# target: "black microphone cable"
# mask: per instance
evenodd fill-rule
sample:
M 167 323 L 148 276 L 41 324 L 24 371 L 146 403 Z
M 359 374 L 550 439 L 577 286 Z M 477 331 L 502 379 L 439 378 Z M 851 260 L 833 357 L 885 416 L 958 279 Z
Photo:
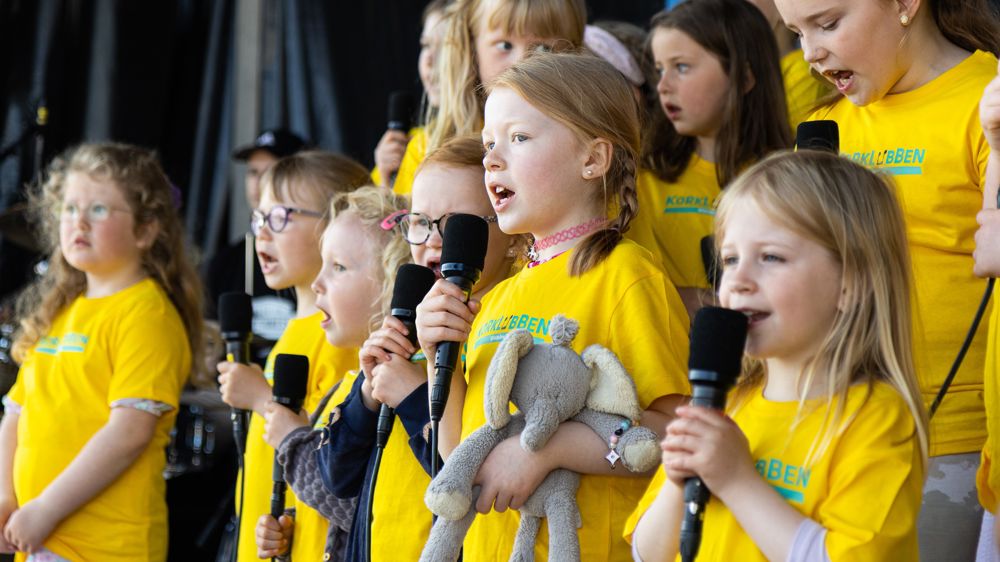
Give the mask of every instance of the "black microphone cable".
M 390 308 L 390 315 L 400 320 L 408 330 L 407 338 L 413 346 L 417 346 L 417 334 L 415 322 L 417 305 L 422 301 L 435 282 L 435 275 L 431 269 L 415 264 L 403 264 L 397 271 Z M 369 477 L 366 496 L 361 512 L 365 522 L 364 547 L 364 560 L 371 561 L 371 529 L 373 522 L 373 506 L 376 485 L 384 450 L 392 430 L 395 418 L 394 410 L 386 404 L 381 404 L 376 429 L 376 447 L 372 462 L 372 469 Z
M 218 312 L 220 327 L 220 333 L 226 345 L 226 361 L 249 364 L 249 343 L 252 336 L 252 303 L 249 294 L 238 292 L 228 292 L 220 295 Z M 234 447 L 236 453 L 239 478 L 238 487 L 238 503 L 231 555 L 232 562 L 236 562 L 237 558 L 245 495 L 245 444 L 248 412 L 232 407 L 230 415 L 233 433 Z
M 934 416 L 956 376 L 959 369 L 975 336 L 993 292 L 995 282 L 995 278 L 989 277 L 983 295 L 968 332 L 949 371 L 928 411 L 928 420 Z M 1000 188 L 998 188 L 997 199 L 997 206 L 1000 210 Z

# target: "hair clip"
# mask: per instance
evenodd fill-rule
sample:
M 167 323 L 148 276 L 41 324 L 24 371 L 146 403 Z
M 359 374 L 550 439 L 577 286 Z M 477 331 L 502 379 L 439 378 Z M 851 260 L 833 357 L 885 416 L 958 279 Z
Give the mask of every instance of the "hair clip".
M 380 224 L 380 226 L 383 230 L 390 231 L 401 222 L 402 218 L 410 212 L 406 209 L 402 209 L 394 212 L 384 218 Z

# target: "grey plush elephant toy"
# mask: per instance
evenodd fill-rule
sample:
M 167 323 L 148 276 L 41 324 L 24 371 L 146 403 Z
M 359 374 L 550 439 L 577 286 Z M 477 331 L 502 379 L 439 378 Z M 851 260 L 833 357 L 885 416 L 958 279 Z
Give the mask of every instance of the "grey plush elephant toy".
M 607 458 L 613 467 L 619 460 L 628 471 L 643 472 L 653 468 L 661 458 L 656 433 L 635 423 L 642 414 L 632 379 L 614 354 L 600 345 L 590 345 L 579 356 L 570 346 L 578 331 L 578 322 L 557 314 L 550 323 L 551 344 L 536 344 L 531 333 L 521 330 L 509 332 L 499 345 L 487 372 L 485 395 L 485 412 L 487 423 L 459 444 L 428 488 L 425 497 L 426 504 L 438 517 L 420 559 L 425 562 L 456 561 L 466 533 L 476 514 L 474 503 L 478 497 L 479 487 L 473 487 L 473 480 L 488 454 L 505 438 L 520 434 L 520 445 L 527 451 L 536 451 L 543 447 L 562 422 L 572 420 L 584 423 L 612 444 Z M 557 469 L 548 475 L 520 509 L 521 519 L 510 560 L 527 561 L 534 559 L 534 547 L 542 517 L 548 520 L 550 560 L 573 561 L 581 559 L 577 530 L 583 522 L 575 499 L 580 475 L 569 470 Z M 518 412 L 511 416 L 509 402 L 517 406 Z

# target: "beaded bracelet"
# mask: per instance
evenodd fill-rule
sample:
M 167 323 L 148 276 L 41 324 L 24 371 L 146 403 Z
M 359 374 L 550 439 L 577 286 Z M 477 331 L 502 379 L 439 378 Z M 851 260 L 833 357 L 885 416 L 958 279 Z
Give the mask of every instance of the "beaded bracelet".
M 632 422 L 629 420 L 623 420 L 620 424 L 609 437 L 608 444 L 609 452 L 605 457 L 609 462 L 613 470 L 616 468 L 616 462 L 622 457 L 616 450 L 621 436 L 632 426 Z

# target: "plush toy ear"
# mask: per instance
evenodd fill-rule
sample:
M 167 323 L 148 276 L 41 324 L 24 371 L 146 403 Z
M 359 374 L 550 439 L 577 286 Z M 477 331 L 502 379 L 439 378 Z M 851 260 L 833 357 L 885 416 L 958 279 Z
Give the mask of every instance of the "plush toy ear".
M 511 417 L 509 403 L 511 393 L 519 362 L 534 346 L 534 339 L 530 332 L 523 330 L 516 330 L 507 334 L 498 346 L 497 350 L 490 363 L 487 374 L 484 404 L 487 423 L 494 429 L 499 429 L 506 426 L 509 422 Z
M 600 412 L 623 416 L 630 420 L 639 420 L 643 411 L 639 405 L 634 382 L 614 353 L 602 346 L 596 344 L 587 347 L 582 354 L 583 361 L 591 371 L 590 392 L 587 398 L 587 407 Z

